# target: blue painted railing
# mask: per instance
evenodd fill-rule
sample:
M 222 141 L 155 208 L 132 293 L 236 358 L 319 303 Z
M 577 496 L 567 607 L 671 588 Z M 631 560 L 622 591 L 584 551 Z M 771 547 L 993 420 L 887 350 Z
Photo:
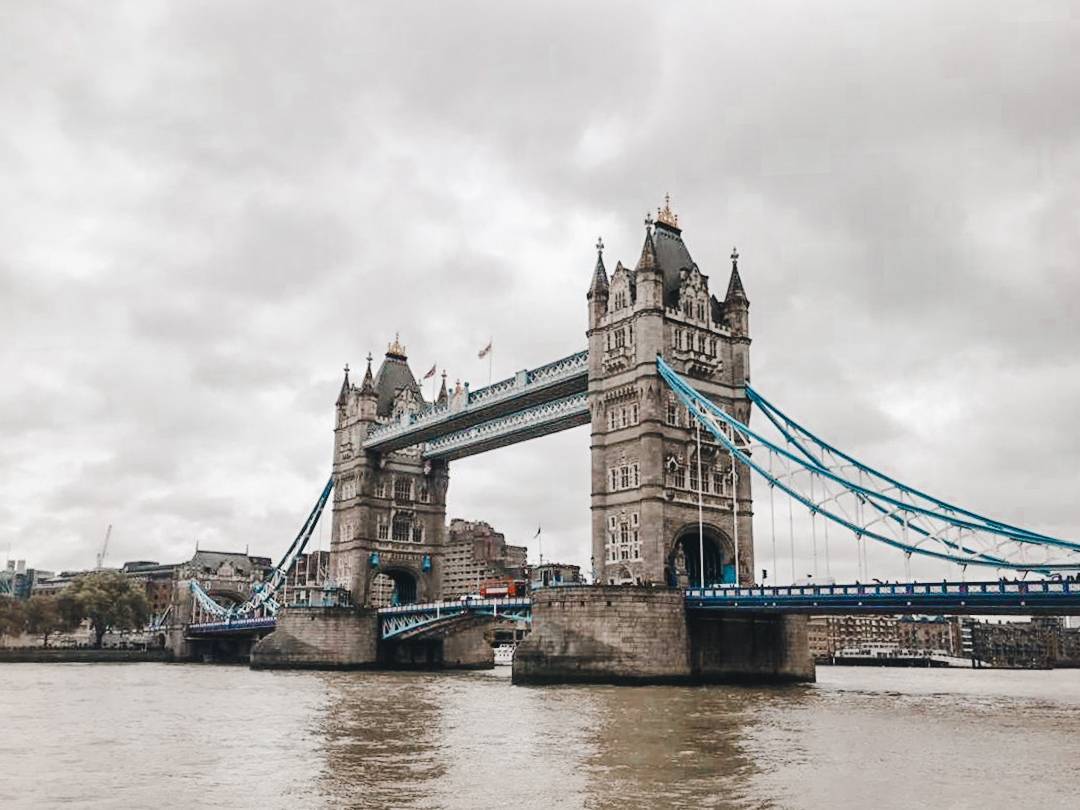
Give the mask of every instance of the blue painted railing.
M 692 588 L 686 590 L 686 605 L 689 610 L 738 612 L 742 611 L 819 614 L 895 613 L 1010 614 L 1080 614 L 1080 581 L 1058 580 L 1002 581 L 957 583 L 956 582 L 769 586 Z

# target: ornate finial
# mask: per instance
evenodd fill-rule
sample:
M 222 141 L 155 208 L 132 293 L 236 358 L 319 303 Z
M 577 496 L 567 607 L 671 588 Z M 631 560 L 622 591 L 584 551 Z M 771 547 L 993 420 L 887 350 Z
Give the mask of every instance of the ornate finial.
M 373 356 L 370 350 L 367 354 L 366 359 L 368 364 L 370 365 L 373 360 Z
M 678 216 L 671 210 L 670 203 L 670 194 L 665 194 L 664 203 L 664 208 L 658 208 L 657 222 L 673 227 L 678 228 Z
M 406 358 L 406 351 L 405 347 L 401 345 L 400 341 L 399 332 L 395 332 L 395 338 L 392 344 L 388 345 L 387 354 L 402 358 Z
M 596 245 L 597 250 L 599 255 L 603 255 L 602 254 L 604 248 L 604 244 L 602 240 L 602 237 L 598 237 Z
M 739 254 L 736 248 L 734 246 L 730 257 L 732 261 L 733 269 L 737 268 L 737 263 L 739 256 Z
M 349 374 L 350 368 L 348 363 L 347 362 L 344 366 L 344 372 L 346 376 Z
M 646 212 L 645 218 L 644 219 L 644 223 L 647 230 L 652 228 L 654 221 L 652 217 L 650 212 Z

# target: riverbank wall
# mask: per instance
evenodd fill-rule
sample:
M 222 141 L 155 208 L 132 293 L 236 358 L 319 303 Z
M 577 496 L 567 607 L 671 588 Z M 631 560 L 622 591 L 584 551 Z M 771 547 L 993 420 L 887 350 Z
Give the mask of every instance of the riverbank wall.
M 171 654 L 165 650 L 134 650 L 78 648 L 0 648 L 0 663 L 122 663 L 145 662 L 164 662 L 173 660 Z

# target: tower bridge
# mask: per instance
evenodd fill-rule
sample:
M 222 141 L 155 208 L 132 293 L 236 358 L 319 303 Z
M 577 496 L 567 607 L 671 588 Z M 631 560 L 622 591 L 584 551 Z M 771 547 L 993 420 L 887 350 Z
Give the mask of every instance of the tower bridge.
M 275 631 L 256 645 L 252 661 L 257 666 L 482 665 L 485 627 L 492 621 L 530 621 L 532 630 L 515 657 L 515 681 L 803 680 L 813 678 L 804 614 L 815 612 L 1079 612 L 1080 586 L 1066 578 L 1080 569 L 1080 545 L 981 516 L 898 481 L 830 445 L 750 386 L 750 304 L 734 249 L 721 286 L 716 288 L 691 255 L 668 200 L 654 218 L 647 217 L 638 261 L 608 269 L 600 241 L 586 294 L 587 349 L 473 391 L 461 383 L 426 402 L 397 337 L 375 371 L 371 356 L 359 385 L 346 372 L 336 403 L 332 477 L 278 570 L 303 548 L 325 504 L 331 507 L 331 575 L 340 595 L 307 608 L 277 609 L 278 572 L 240 608 L 223 611 L 198 632 L 222 632 L 222 625 L 263 615 L 273 619 Z M 449 464 L 453 460 L 586 424 L 590 425 L 592 585 L 542 589 L 525 602 L 440 602 Z M 869 547 L 952 567 L 960 582 L 873 586 Z M 842 541 L 858 560 L 858 581 L 842 585 L 797 583 L 795 514 L 810 525 L 797 542 L 831 573 L 831 548 Z M 767 587 L 755 581 L 756 554 L 770 549 L 775 582 L 778 538 L 777 499 L 788 508 L 792 585 Z M 752 478 L 764 485 L 770 537 L 755 549 L 753 492 Z M 1033 579 L 1022 584 L 965 580 L 968 568 Z M 749 427 L 752 408 L 765 417 L 761 428 Z M 394 605 L 379 604 L 388 590 Z

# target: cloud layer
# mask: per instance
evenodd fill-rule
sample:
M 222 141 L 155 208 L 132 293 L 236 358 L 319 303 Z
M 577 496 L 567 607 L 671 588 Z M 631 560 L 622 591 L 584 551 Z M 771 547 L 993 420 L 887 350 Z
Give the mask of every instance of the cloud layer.
M 1080 108 L 1072 100 L 1080 80 L 1080 22 L 1071 3 L 923 3 L 870 12 L 864 3 L 639 4 L 471 4 L 362 8 L 353 3 L 133 3 L 92 10 L 81 4 L 41 3 L 7 10 L 0 29 L 0 338 L 0 548 L 46 569 L 89 566 L 108 522 L 115 525 L 110 559 L 180 559 L 199 544 L 277 555 L 309 507 L 330 464 L 332 409 L 342 364 L 381 350 L 399 329 L 416 371 L 437 363 L 454 378 L 487 381 L 476 350 L 494 336 L 497 376 L 569 353 L 584 345 L 585 299 L 598 232 L 612 261 L 637 257 L 643 214 L 670 191 L 703 272 L 723 279 L 731 244 L 738 244 L 752 309 L 754 383 L 778 403 L 854 454 L 974 508 L 1048 532 L 1079 535 L 1080 445 L 1073 422 L 1080 409 Z M 518 543 L 545 524 L 545 556 L 588 563 L 588 438 L 582 429 L 453 465 L 450 515 L 487 519 Z M 879 571 L 898 576 L 901 562 L 882 555 Z M 758 557 L 771 558 L 760 513 Z M 855 559 L 838 544 L 838 566 Z

